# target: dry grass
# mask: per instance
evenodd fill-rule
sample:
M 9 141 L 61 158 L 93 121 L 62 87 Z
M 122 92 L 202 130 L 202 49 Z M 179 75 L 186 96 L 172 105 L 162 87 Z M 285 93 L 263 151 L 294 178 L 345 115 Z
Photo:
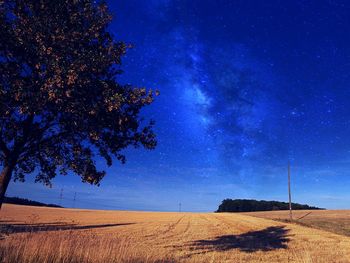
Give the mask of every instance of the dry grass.
M 350 238 L 311 228 L 238 214 L 190 213 L 167 213 L 77 210 L 45 208 L 5 205 L 0 214 L 0 225 L 3 237 L 0 241 L 0 259 L 4 262 L 350 262 Z
M 302 225 L 324 230 L 343 235 L 350 236 L 350 210 L 298 210 L 293 212 L 293 218 L 295 223 Z M 289 211 L 270 211 L 268 212 L 262 212 L 242 213 L 244 214 L 264 218 L 282 221 L 285 221 L 289 219 Z

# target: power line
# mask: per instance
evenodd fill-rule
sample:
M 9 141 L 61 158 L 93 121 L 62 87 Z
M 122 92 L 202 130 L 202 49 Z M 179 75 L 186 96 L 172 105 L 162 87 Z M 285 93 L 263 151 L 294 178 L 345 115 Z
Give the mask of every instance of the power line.
M 60 206 L 62 206 L 63 192 L 63 188 L 61 188 L 59 199 L 60 199 Z
M 76 196 L 77 193 L 75 191 L 73 202 L 73 208 L 75 208 Z
M 289 200 L 289 213 L 290 221 L 292 221 L 292 210 L 291 195 L 290 177 L 290 163 L 288 160 L 288 184 Z

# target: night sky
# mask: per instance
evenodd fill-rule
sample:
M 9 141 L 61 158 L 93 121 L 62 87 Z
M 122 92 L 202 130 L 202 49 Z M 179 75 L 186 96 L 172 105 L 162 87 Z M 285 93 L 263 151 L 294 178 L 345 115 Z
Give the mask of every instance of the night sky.
M 223 198 L 248 198 L 287 201 L 287 162 L 291 161 L 293 201 L 328 208 L 350 208 L 350 3 L 346 1 L 192 1 L 139 1 L 129 0 L 125 1 L 109 1 L 110 9 L 116 15 L 110 28 L 117 39 L 135 45 L 123 59 L 124 74 L 119 78 L 119 82 L 159 89 L 160 95 L 152 105 L 143 111 L 144 117 L 155 119 L 158 142 L 157 150 L 131 149 L 126 150 L 127 164 L 122 166 L 115 161 L 113 166 L 107 169 L 107 175 L 99 188 L 81 183 L 79 177 L 71 175 L 56 178 L 51 189 L 34 183 L 30 177 L 25 184 L 17 183 L 10 185 L 8 195 L 30 198 L 35 200 L 85 208 L 176 211 L 181 201 L 183 211 L 214 211 Z M 75 205 L 72 199 L 76 191 L 78 196 Z M 62 203 L 58 197 L 62 187 L 63 191 Z M 102 160 L 96 161 L 104 168 Z

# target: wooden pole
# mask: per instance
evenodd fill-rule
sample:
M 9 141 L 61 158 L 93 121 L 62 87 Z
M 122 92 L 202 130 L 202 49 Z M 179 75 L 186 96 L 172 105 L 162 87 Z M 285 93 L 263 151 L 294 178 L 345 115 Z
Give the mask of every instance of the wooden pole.
M 59 205 L 62 206 L 63 192 L 63 188 L 61 188 L 60 195 L 60 201 Z
M 76 198 L 76 193 L 75 191 L 73 202 L 73 208 L 75 208 Z
M 289 200 L 289 213 L 290 221 L 292 221 L 292 210 L 291 197 L 291 193 L 290 178 L 290 163 L 288 160 L 288 184 Z

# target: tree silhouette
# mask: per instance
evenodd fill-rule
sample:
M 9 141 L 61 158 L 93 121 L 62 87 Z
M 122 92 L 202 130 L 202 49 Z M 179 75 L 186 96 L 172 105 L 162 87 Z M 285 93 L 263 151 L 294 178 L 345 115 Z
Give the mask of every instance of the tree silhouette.
M 11 179 L 24 181 L 26 174 L 37 173 L 36 181 L 48 185 L 57 174 L 66 174 L 69 170 L 80 176 L 83 182 L 98 185 L 106 173 L 97 169 L 93 157 L 98 155 L 104 158 L 108 166 L 112 165 L 113 156 L 124 164 L 126 158 L 120 151 L 128 146 L 142 146 L 152 150 L 156 144 L 155 136 L 152 130 L 153 121 L 144 124 L 139 112 L 144 106 L 152 103 L 154 94 L 151 90 L 125 85 L 118 84 L 117 80 L 120 70 L 121 58 L 129 47 L 125 43 L 115 41 L 107 29 L 112 17 L 105 3 L 90 0 L 7 0 L 0 2 L 0 88 L 0 165 L 2 169 L 0 177 L 0 209 L 8 185 Z
M 224 199 L 218 208 L 217 212 L 244 212 L 261 211 L 284 210 L 289 210 L 289 203 L 277 201 L 271 201 L 259 200 L 261 201 L 250 199 L 252 200 L 246 199 Z M 296 203 L 292 203 L 293 209 L 296 210 L 312 210 L 323 209 L 317 207 L 300 204 Z

